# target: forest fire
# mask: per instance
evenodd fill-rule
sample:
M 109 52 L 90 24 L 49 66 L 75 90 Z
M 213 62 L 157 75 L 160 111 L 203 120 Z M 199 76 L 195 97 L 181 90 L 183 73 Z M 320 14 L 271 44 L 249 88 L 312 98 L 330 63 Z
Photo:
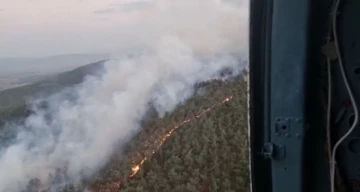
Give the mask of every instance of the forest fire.
M 140 153 L 136 153 L 140 160 L 137 163 L 133 162 L 133 164 L 131 168 L 131 173 L 129 174 L 129 178 L 133 178 L 137 174 L 144 163 L 155 153 L 156 153 L 169 137 L 179 128 L 183 125 L 188 123 L 201 117 L 215 108 L 220 106 L 227 102 L 231 101 L 233 98 L 233 96 L 229 96 L 222 100 L 222 101 L 215 104 L 210 107 L 203 110 L 202 112 L 187 119 L 170 128 L 168 132 L 163 135 L 156 136 L 159 138 L 151 138 L 145 142 L 145 147 L 149 146 L 150 144 L 154 145 L 156 146 L 151 149 L 145 150 L 143 157 L 141 157 Z M 109 192 L 111 192 L 116 191 L 120 189 L 122 185 L 120 181 L 113 181 L 106 184 L 106 187 L 102 187 L 97 189 L 91 188 L 93 189 L 86 189 L 85 191 Z M 43 186 L 39 186 L 37 192 L 44 192 L 49 190 L 47 188 Z
M 153 135 L 149 137 L 153 137 L 155 136 L 155 138 L 150 138 L 146 140 L 144 146 L 147 147 L 151 145 L 156 145 L 150 149 L 145 149 L 142 156 L 139 152 L 137 152 L 135 156 L 140 159 L 136 162 L 137 161 L 133 161 L 133 164 L 130 171 L 129 178 L 134 178 L 136 175 L 140 170 L 143 164 L 155 153 L 156 153 L 165 142 L 174 132 L 176 130 L 181 127 L 181 126 L 199 118 L 211 111 L 215 108 L 220 106 L 227 102 L 231 101 L 233 98 L 233 96 L 229 96 L 217 103 L 208 108 L 204 109 L 202 112 L 187 119 L 181 122 L 170 128 L 171 129 L 164 134 L 159 135 Z M 117 180 L 112 180 L 114 181 L 110 181 L 104 186 L 97 188 L 88 189 L 88 191 L 105 192 L 114 192 L 119 190 L 122 186 L 122 185 L 121 181 Z
M 141 167 L 151 155 L 155 153 L 164 143 L 172 134 L 173 132 L 181 126 L 192 121 L 193 120 L 199 118 L 210 111 L 219 106 L 233 99 L 233 96 L 228 96 L 222 101 L 213 105 L 212 107 L 206 109 L 201 113 L 185 120 L 175 126 L 169 131 L 164 135 L 154 142 L 155 143 L 157 143 L 157 147 L 156 145 L 155 150 L 153 150 L 149 153 L 144 153 L 149 155 L 142 158 L 139 163 L 136 164 L 132 166 L 131 170 L 131 174 L 129 176 L 130 178 L 135 176 L 137 174 Z

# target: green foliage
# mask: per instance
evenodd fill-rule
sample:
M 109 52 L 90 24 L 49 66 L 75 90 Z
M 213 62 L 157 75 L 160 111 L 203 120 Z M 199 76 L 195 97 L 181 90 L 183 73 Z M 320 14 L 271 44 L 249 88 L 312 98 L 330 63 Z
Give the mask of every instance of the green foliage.
M 154 143 L 146 145 L 146 141 L 154 141 L 169 131 L 173 125 L 184 120 L 184 116 L 189 117 L 199 114 L 205 109 L 210 107 L 229 96 L 234 96 L 232 100 L 215 108 L 201 117 L 182 126 L 171 135 L 156 153 L 149 157 L 135 177 L 124 179 L 118 191 L 160 191 L 191 192 L 214 192 L 218 191 L 237 192 L 249 191 L 247 124 L 247 118 L 246 107 L 247 103 L 246 82 L 241 76 L 231 82 L 212 81 L 205 84 L 206 93 L 201 96 L 197 95 L 193 97 L 184 105 L 179 107 L 172 113 L 167 115 L 161 119 L 155 119 L 149 122 L 133 141 L 126 153 L 121 160 L 115 159 L 105 168 L 103 172 L 112 172 L 123 173 L 122 177 L 126 178 L 129 172 L 132 160 L 139 161 L 147 153 L 143 152 L 154 149 L 158 146 Z M 102 185 L 104 180 L 115 182 L 120 179 L 114 178 L 101 174 L 91 186 L 99 192 L 108 188 L 107 184 Z M 143 154 L 137 158 L 138 153 Z
M 5 123 L 10 121 L 13 120 L 19 119 L 19 118 L 27 116 L 29 113 L 30 112 L 26 109 L 25 105 L 21 105 L 17 107 L 10 108 L 3 110 L 0 111 L 0 130 L 1 130 Z
M 168 191 L 181 192 L 215 192 L 219 191 L 236 192 L 244 192 L 249 190 L 247 120 L 246 108 L 247 102 L 246 83 L 242 76 L 230 82 L 214 81 L 201 83 L 201 87 L 206 90 L 203 94 L 194 96 L 183 105 L 179 106 L 173 113 L 168 113 L 162 118 L 152 118 L 144 123 L 144 129 L 136 136 L 125 150 L 124 154 L 119 158 L 115 156 L 89 187 L 95 191 L 154 192 Z M 5 120 L 28 115 L 23 100 L 29 94 L 39 89 L 40 83 L 36 85 L 0 92 L 0 130 Z M 186 119 L 191 118 L 225 99 L 230 96 L 234 96 L 232 100 L 216 107 L 207 113 L 178 128 L 163 144 L 158 151 L 159 138 L 169 132 L 173 127 Z M 145 156 L 149 157 L 134 177 L 130 178 L 132 162 L 138 162 Z M 79 79 L 72 79 L 68 81 L 58 81 L 50 86 L 55 90 L 71 83 L 76 83 Z M 70 186 L 62 191 L 82 191 Z M 154 154 L 150 156 L 152 150 L 157 150 Z M 62 79 L 70 79 L 63 76 L 58 76 Z

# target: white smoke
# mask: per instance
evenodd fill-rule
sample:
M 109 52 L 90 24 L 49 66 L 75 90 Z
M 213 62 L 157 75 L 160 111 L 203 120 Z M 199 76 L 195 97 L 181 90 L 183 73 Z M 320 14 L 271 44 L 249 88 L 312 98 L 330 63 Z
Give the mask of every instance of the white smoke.
M 220 72 L 224 69 L 230 69 L 237 75 L 244 67 L 238 56 L 245 58 L 247 51 L 247 3 L 236 4 L 219 0 L 179 0 L 175 1 L 163 0 L 154 2 L 156 6 L 147 12 L 147 22 L 142 22 L 141 26 L 134 28 L 132 42 L 124 38 L 124 43 L 129 43 L 129 50 L 138 50 L 137 55 L 116 57 L 105 63 L 105 73 L 100 77 L 93 76 L 86 79 L 82 84 L 42 100 L 47 101 L 48 105 L 45 110 L 35 103 L 32 108 L 35 113 L 28 117 L 20 127 L 22 131 L 18 133 L 15 141 L 0 153 L 0 192 L 17 192 L 25 189 L 30 179 L 38 178 L 45 183 L 49 177 L 49 173 L 54 174 L 58 168 L 66 170 L 66 181 L 76 182 L 93 175 L 105 164 L 118 146 L 130 141 L 132 136 L 140 130 L 140 121 L 146 113 L 149 103 L 153 104 L 160 115 L 171 111 L 179 104 L 191 96 L 194 91 L 194 85 L 199 82 L 220 78 Z

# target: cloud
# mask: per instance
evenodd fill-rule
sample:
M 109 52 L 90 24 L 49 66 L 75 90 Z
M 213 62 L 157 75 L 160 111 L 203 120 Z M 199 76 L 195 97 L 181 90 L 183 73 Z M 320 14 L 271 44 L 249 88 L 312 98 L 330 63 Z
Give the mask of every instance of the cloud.
M 107 9 L 103 9 L 95 11 L 92 13 L 99 14 L 103 14 L 112 13 L 116 12 L 116 9 L 114 8 L 105 8 Z
M 150 8 L 154 6 L 154 3 L 150 1 L 136 1 L 138 2 L 124 3 L 114 4 L 110 4 L 108 8 L 98 10 L 93 12 L 93 13 L 98 14 L 103 14 L 122 13 L 130 13 L 136 11 L 145 10 Z

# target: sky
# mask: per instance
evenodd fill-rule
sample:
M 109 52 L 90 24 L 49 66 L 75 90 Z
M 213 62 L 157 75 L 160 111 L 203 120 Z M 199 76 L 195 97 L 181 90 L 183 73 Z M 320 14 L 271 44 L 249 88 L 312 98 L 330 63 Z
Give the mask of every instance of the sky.
M 38 57 L 65 54 L 88 53 L 102 53 L 117 52 L 128 48 L 121 45 L 129 46 L 129 42 L 133 42 L 135 47 L 142 35 L 149 35 L 145 32 L 140 30 L 143 25 L 151 24 L 155 17 L 159 17 L 159 13 L 168 9 L 171 5 L 170 0 L 0 0 L 0 58 L 9 57 Z M 199 0 L 192 0 L 193 3 Z
M 116 39 L 121 34 L 122 29 L 134 24 L 141 16 L 146 14 L 146 9 L 150 9 L 151 1 L 141 0 L 59 0 L 0 0 L 0 57 L 21 57 L 44 56 L 58 54 L 83 53 L 94 52 L 107 52 L 117 48 L 115 43 L 109 44 L 109 41 Z

